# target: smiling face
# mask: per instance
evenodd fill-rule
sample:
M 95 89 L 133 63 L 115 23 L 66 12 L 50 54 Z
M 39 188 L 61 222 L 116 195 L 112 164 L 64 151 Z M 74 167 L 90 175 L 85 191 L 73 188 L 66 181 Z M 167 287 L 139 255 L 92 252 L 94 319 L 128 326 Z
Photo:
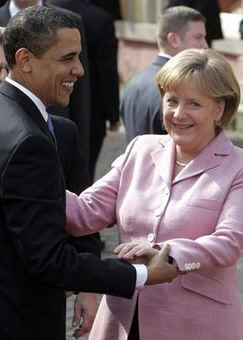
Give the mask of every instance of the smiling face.
M 84 70 L 79 58 L 81 50 L 80 32 L 76 29 L 66 28 L 62 28 L 57 31 L 57 42 L 42 55 L 39 57 L 34 56 L 30 51 L 24 48 L 17 51 L 16 55 L 17 65 L 16 70 L 13 74 L 13 79 L 15 79 L 25 86 L 41 99 L 46 106 L 55 105 L 64 107 L 69 104 L 70 96 L 73 90 L 74 85 L 78 78 L 84 75 Z
M 201 91 L 193 81 L 179 85 L 174 91 L 165 92 L 163 99 L 163 117 L 165 128 L 176 144 L 178 159 L 190 160 L 198 155 L 203 148 L 215 137 L 215 121 L 221 120 L 224 110 L 224 102 L 222 101 L 218 102 Z

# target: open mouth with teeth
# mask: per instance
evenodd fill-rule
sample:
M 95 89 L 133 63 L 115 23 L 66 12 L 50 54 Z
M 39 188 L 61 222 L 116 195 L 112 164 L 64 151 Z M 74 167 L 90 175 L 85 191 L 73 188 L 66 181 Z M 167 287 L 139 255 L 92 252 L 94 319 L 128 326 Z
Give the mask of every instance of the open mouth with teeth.
M 62 83 L 62 87 L 69 91 L 69 92 L 73 92 L 72 91 L 74 87 L 75 81 L 66 81 Z

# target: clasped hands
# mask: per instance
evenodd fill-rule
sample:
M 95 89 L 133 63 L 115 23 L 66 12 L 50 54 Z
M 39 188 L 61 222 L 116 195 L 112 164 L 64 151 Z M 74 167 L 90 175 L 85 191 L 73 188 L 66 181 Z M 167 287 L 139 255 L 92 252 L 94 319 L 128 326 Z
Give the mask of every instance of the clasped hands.
M 115 248 L 114 251 L 118 258 L 123 259 L 133 264 L 146 264 L 148 271 L 148 278 L 145 285 L 151 285 L 171 282 L 175 278 L 180 274 L 176 263 L 169 264 L 169 256 L 170 248 L 168 244 L 164 244 L 161 250 L 155 249 L 152 247 L 150 242 L 143 241 L 132 242 L 122 243 Z

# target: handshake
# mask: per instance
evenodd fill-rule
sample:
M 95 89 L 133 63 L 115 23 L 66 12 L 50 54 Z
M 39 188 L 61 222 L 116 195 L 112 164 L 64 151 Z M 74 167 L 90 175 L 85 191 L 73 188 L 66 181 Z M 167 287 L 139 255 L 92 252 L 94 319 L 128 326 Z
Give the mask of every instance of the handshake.
M 114 253 L 120 258 L 125 260 L 133 264 L 145 264 L 147 268 L 148 272 L 148 276 L 147 280 L 145 284 L 148 285 L 160 284 L 163 283 L 170 282 L 180 274 L 184 272 L 180 272 L 174 260 L 169 256 L 170 248 L 168 244 L 164 245 L 161 250 L 153 248 L 149 242 L 143 242 L 135 242 L 123 243 L 119 245 L 114 249 Z

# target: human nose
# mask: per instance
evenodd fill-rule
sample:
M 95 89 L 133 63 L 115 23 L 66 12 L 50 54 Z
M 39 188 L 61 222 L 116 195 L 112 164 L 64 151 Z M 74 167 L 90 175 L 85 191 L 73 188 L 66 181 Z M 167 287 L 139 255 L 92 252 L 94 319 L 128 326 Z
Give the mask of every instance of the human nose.
M 179 118 L 183 117 L 184 113 L 184 109 L 183 105 L 178 105 L 175 109 L 173 113 L 174 118 L 181 119 Z
M 81 61 L 79 57 L 78 57 L 75 62 L 75 64 L 72 70 L 72 73 L 78 77 L 83 77 L 85 73 L 84 66 L 83 68 L 83 63 Z

